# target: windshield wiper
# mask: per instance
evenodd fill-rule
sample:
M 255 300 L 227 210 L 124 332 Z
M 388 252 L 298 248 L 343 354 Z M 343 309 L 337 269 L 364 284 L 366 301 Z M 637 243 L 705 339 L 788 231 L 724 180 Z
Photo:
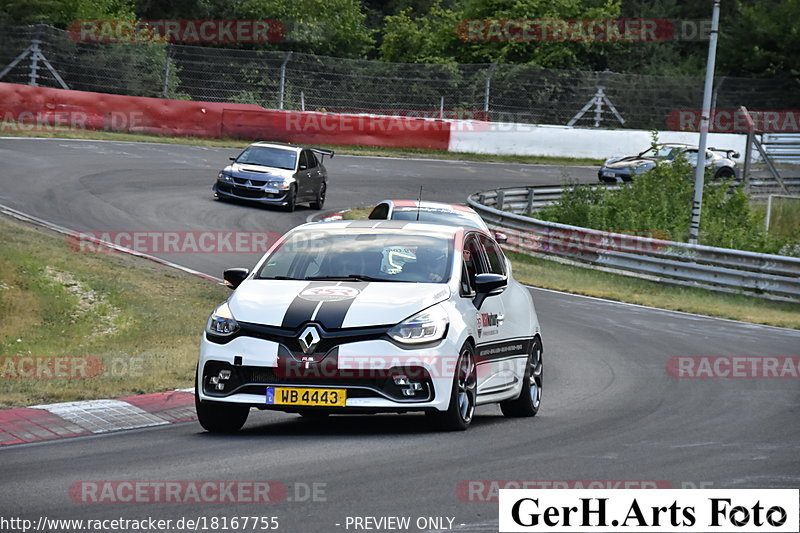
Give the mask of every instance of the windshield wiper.
M 302 281 L 306 279 L 304 278 L 299 278 L 287 276 L 271 276 L 267 277 L 259 277 L 255 279 L 268 280 L 293 280 Z
M 404 280 L 380 278 L 365 275 L 355 274 L 350 275 L 330 276 L 311 276 L 304 278 L 307 280 L 318 280 L 341 281 L 354 281 L 377 282 L 402 282 Z

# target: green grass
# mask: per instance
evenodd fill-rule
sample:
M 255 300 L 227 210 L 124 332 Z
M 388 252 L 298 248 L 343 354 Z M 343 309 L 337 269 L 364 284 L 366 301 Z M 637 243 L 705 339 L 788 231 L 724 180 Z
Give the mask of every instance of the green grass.
M 582 158 L 571 158 L 536 156 L 494 155 L 489 154 L 457 153 L 435 150 L 373 147 L 369 146 L 351 146 L 317 145 L 320 147 L 335 150 L 337 154 L 383 157 L 414 158 L 484 162 L 561 165 L 585 165 L 596 166 L 602 164 L 601 160 Z M 51 131 L 22 131 L 9 128 L 0 133 L 4 136 L 85 139 L 135 142 L 154 142 L 158 143 L 233 148 L 243 148 L 253 141 L 229 139 L 210 139 L 195 137 L 174 137 L 116 132 L 85 130 L 58 129 Z
M 76 253 L 68 247 L 66 237 L 9 219 L 0 218 L 0 315 L 4 318 L 0 323 L 0 407 L 7 407 L 95 398 L 112 398 L 192 386 L 201 332 L 210 311 L 228 296 L 229 291 L 222 286 L 146 260 L 115 253 Z M 94 378 L 13 378 L 31 367 L 22 366 L 19 357 L 49 358 L 58 357 L 96 358 L 102 361 L 102 372 Z
M 800 234 L 800 197 L 787 198 L 779 197 L 773 197 L 768 234 L 773 237 L 785 239 L 797 239 Z M 766 215 L 767 204 L 760 204 L 754 207 L 759 220 L 763 220 Z

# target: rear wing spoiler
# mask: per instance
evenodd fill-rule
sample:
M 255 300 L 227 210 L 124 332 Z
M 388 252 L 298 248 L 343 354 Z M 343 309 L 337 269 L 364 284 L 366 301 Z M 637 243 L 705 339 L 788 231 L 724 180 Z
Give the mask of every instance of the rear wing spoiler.
M 715 152 L 721 152 L 726 154 L 729 158 L 734 159 L 739 158 L 740 156 L 739 152 L 733 149 L 718 149 L 720 148 L 709 147 L 708 150 Z
M 317 154 L 319 154 L 323 156 L 328 156 L 332 158 L 333 158 L 335 152 L 332 150 L 310 147 L 309 149 L 313 152 Z

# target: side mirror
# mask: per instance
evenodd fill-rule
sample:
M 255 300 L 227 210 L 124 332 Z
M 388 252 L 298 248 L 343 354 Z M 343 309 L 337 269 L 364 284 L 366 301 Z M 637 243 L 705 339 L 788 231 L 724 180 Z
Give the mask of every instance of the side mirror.
M 496 232 L 493 232 L 496 242 L 501 245 L 506 244 L 508 240 L 508 236 L 504 233 L 498 231 L 494 231 Z
M 229 160 L 231 161 L 235 161 L 238 159 L 235 157 L 229 157 Z
M 483 302 L 487 297 L 500 294 L 506 289 L 508 282 L 507 277 L 501 274 L 489 273 L 482 273 L 475 276 L 475 283 L 476 296 L 473 302 L 479 310 Z
M 223 278 L 226 286 L 231 289 L 235 289 L 245 280 L 249 273 L 249 270 L 245 268 L 232 268 L 224 271 Z
M 734 151 L 729 154 L 732 159 L 737 159 L 740 157 L 740 153 L 738 151 Z

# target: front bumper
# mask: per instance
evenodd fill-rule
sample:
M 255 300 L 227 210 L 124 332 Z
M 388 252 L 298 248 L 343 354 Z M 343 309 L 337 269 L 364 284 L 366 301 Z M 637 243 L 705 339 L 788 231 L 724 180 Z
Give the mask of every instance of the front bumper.
M 315 357 L 315 363 L 304 363 L 302 353 L 292 352 L 282 343 L 262 338 L 239 336 L 224 344 L 213 342 L 203 335 L 201 346 L 196 387 L 201 401 L 242 404 L 257 408 L 293 412 L 312 409 L 347 413 L 378 412 L 439 411 L 448 409 L 458 350 L 455 344 L 445 339 L 434 345 L 416 349 L 403 348 L 384 338 L 376 338 L 340 344 Z M 344 407 L 280 405 L 267 404 L 267 387 L 289 387 L 334 389 L 346 391 L 347 398 Z M 209 380 L 222 370 L 231 371 L 223 390 L 218 390 Z M 393 378 L 404 375 L 417 385 L 398 385 Z M 402 390 L 416 387 L 412 396 Z
M 268 204 L 279 205 L 285 204 L 287 200 L 288 191 L 272 192 L 275 191 L 264 187 L 252 187 L 242 186 L 235 183 L 218 181 L 213 185 L 212 189 L 218 197 L 251 201 Z
M 607 168 L 603 167 L 598 172 L 598 180 L 605 183 L 624 183 L 631 182 L 634 174 L 628 169 L 619 169 Z

